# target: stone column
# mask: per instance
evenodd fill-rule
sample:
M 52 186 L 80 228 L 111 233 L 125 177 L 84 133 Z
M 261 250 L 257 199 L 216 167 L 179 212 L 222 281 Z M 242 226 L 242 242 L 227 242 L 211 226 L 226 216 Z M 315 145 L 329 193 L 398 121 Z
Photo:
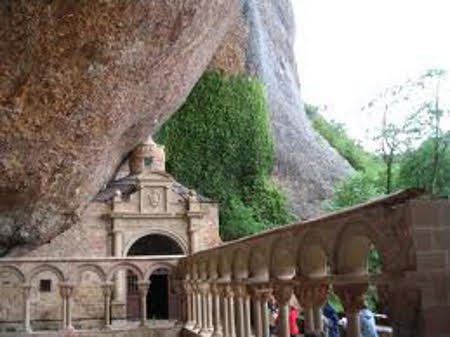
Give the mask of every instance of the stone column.
M 114 279 L 114 301 L 118 304 L 125 305 L 126 301 L 126 270 L 120 270 L 116 272 Z M 114 257 L 122 257 L 123 253 L 123 235 L 122 231 L 117 231 L 117 230 L 113 232 L 114 236 Z
M 67 323 L 66 330 L 73 331 L 74 329 L 74 327 L 72 325 L 72 298 L 74 287 L 73 285 L 67 285 Z
M 244 309 L 244 299 L 246 295 L 246 290 L 245 286 L 241 285 L 236 285 L 234 288 L 234 292 L 237 299 L 237 306 L 236 304 L 237 310 L 236 315 L 237 337 L 245 337 L 245 330 Z
M 290 337 L 289 316 L 289 302 L 291 298 L 293 293 L 293 287 L 289 284 L 279 283 L 275 285 L 274 292 L 275 299 L 276 299 L 280 309 L 280 321 L 281 321 L 279 337 Z
M 140 326 L 146 326 L 147 314 L 147 296 L 150 283 L 149 281 L 139 281 L 138 284 L 138 289 L 140 300 L 140 309 L 141 313 Z
M 261 305 L 262 327 L 262 336 L 265 337 L 270 337 L 270 330 L 269 317 L 268 302 L 272 294 L 272 289 L 268 288 L 264 288 L 266 289 L 261 289 L 259 290 L 261 295 Z
M 227 287 L 223 285 L 222 292 L 222 297 L 223 303 L 222 301 L 223 325 L 223 333 L 224 337 L 229 337 L 230 333 L 229 314 L 228 308 L 229 304 L 228 303 L 228 298 Z
M 222 337 L 223 333 L 222 331 L 222 327 L 220 309 L 220 300 L 221 292 L 219 286 L 216 284 L 212 284 L 211 288 L 211 292 L 213 296 L 214 305 L 213 312 L 213 337 Z
M 344 285 L 338 285 L 334 286 L 335 291 L 339 296 L 344 305 L 345 310 L 348 322 L 347 329 L 347 337 L 361 337 L 361 330 L 359 312 L 362 307 L 364 303 L 363 297 L 367 289 L 367 284 L 346 284 Z
M 24 303 L 23 310 L 24 308 L 23 315 L 23 330 L 26 332 L 32 332 L 31 325 L 30 320 L 31 322 L 30 307 L 30 301 L 31 285 L 27 284 L 26 284 L 22 286 L 23 302 Z
M 325 304 L 328 297 L 329 287 L 328 283 L 321 283 L 314 286 L 313 297 L 313 302 L 314 324 L 314 329 L 318 334 L 322 333 L 324 329 L 323 325 L 322 314 L 322 308 Z
M 68 284 L 60 284 L 60 295 L 62 298 L 62 308 L 61 312 L 62 318 L 62 323 L 61 330 L 66 331 L 73 331 L 74 329 L 72 325 L 71 301 L 71 297 L 73 293 L 73 286 Z
M 252 333 L 251 320 L 251 302 L 250 295 L 251 294 L 247 293 L 244 299 L 244 308 L 245 316 L 244 314 L 245 324 L 244 323 L 245 330 L 245 337 L 251 337 Z
M 311 284 L 302 284 L 294 288 L 297 299 L 303 310 L 305 314 L 305 333 L 311 333 L 315 331 L 314 320 L 313 310 L 314 298 L 314 293 L 313 288 Z
M 111 305 L 112 287 L 112 283 L 106 282 L 108 283 L 103 284 L 102 287 L 104 299 L 104 329 L 109 330 L 111 327 Z
M 209 287 L 209 290 L 207 294 L 208 313 L 207 318 L 207 328 L 210 333 L 213 333 L 214 331 L 213 318 L 213 296 L 211 292 L 211 287 Z
M 203 336 L 207 336 L 209 335 L 208 324 L 208 305 L 209 289 L 209 285 L 205 282 L 200 285 L 201 302 L 202 314 L 201 312 L 202 320 L 201 329 L 199 333 Z
M 185 328 L 190 328 L 193 326 L 193 322 L 192 303 L 192 288 L 189 282 L 184 282 L 184 289 L 186 296 L 186 304 L 185 302 L 186 308 L 186 316 Z
M 251 295 L 252 293 L 253 313 L 254 317 L 253 318 L 254 323 L 255 337 L 262 337 L 262 327 L 261 306 L 261 295 L 256 287 L 253 287 L 252 290 Z
M 233 290 L 231 286 L 227 286 L 228 307 L 229 330 L 229 337 L 236 337 L 235 314 L 235 309 L 234 294 Z
M 195 297 L 194 295 L 196 314 L 196 324 L 194 328 L 195 331 L 198 332 L 201 330 L 202 326 L 202 309 L 201 296 L 200 291 L 199 284 L 195 284 Z

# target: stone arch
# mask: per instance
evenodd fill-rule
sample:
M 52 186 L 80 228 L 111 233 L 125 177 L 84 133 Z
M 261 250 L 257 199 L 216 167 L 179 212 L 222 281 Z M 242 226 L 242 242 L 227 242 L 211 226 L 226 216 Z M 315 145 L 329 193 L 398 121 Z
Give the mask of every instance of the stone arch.
M 78 284 L 80 282 L 79 278 L 80 278 L 83 272 L 88 271 L 95 273 L 103 283 L 104 282 L 106 281 L 106 274 L 104 270 L 99 266 L 94 264 L 82 264 L 84 265 L 77 266 L 70 274 L 68 280 L 69 282 Z
M 249 257 L 249 275 L 252 279 L 264 281 L 269 281 L 269 264 L 266 262 L 270 260 L 267 255 L 267 249 L 264 249 L 264 247 L 256 247 L 251 249 Z
M 278 279 L 283 280 L 290 280 L 295 276 L 296 272 L 295 249 L 296 245 L 293 243 L 293 239 L 289 237 L 278 237 L 280 238 L 275 238 L 272 244 L 270 260 L 270 274 Z
M 106 279 L 107 281 L 111 281 L 115 273 L 120 270 L 127 270 L 131 271 L 137 275 L 139 281 L 143 281 L 144 279 L 144 275 L 141 269 L 135 265 L 131 263 L 124 262 L 120 262 L 112 266 L 107 273 L 107 277 Z
M 24 275 L 20 269 L 14 266 L 10 265 L 6 265 L 4 266 L 0 266 L 0 273 L 7 272 L 14 275 L 18 278 L 20 282 L 25 283 L 26 281 L 25 275 Z
M 232 269 L 233 279 L 240 280 L 247 279 L 249 274 L 248 269 L 248 250 L 243 248 L 238 248 L 233 254 L 233 260 Z
M 175 266 L 167 262 L 158 262 L 156 263 L 151 265 L 145 273 L 144 278 L 144 280 L 148 280 L 153 273 L 158 269 L 165 269 L 167 270 L 169 275 L 171 275 L 175 273 Z
M 148 230 L 139 232 L 139 233 L 131 237 L 127 242 L 123 251 L 123 256 L 127 256 L 132 246 L 139 240 L 147 236 L 154 235 L 161 235 L 166 237 L 172 240 L 177 243 L 182 250 L 185 256 L 189 251 L 188 244 L 185 238 L 173 231 L 164 229 L 150 229 Z
M 313 230 L 306 233 L 299 244 L 297 266 L 299 275 L 310 277 L 326 276 L 329 272 L 328 267 L 330 263 L 329 255 L 320 232 L 315 230 Z
M 345 226 L 338 235 L 335 243 L 334 256 L 333 258 L 334 262 L 335 272 L 339 274 L 355 274 L 362 275 L 367 274 L 369 253 L 371 249 L 372 244 L 379 248 L 378 241 L 366 223 L 352 223 Z M 379 254 L 383 255 L 382 250 Z
M 35 277 L 39 274 L 43 272 L 50 272 L 54 274 L 57 278 L 59 282 L 64 282 L 66 279 L 63 273 L 60 269 L 55 266 L 48 264 L 44 264 L 36 267 L 31 271 L 28 278 L 29 282 L 32 282 Z
M 231 264 L 231 260 L 229 256 L 231 254 L 225 251 L 221 251 L 223 252 L 220 252 L 219 263 L 219 276 L 222 282 L 223 281 L 230 281 L 232 276 Z

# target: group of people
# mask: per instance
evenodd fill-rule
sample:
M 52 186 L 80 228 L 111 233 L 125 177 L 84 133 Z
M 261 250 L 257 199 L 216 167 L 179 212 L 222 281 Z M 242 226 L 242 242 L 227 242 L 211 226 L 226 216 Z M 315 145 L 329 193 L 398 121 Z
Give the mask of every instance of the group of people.
M 304 320 L 301 316 L 301 309 L 294 297 L 289 304 L 289 325 L 291 337 L 298 337 L 301 333 L 306 337 L 346 337 L 347 321 L 346 317 L 340 317 L 329 301 L 322 309 L 323 330 L 321 333 L 317 332 L 309 332 L 305 333 Z M 361 309 L 359 313 L 360 318 L 361 334 L 362 337 L 378 337 L 374 313 L 365 305 Z M 278 335 L 280 328 L 281 321 L 279 313 L 279 309 L 274 298 L 269 301 L 270 321 L 270 329 L 271 335 Z

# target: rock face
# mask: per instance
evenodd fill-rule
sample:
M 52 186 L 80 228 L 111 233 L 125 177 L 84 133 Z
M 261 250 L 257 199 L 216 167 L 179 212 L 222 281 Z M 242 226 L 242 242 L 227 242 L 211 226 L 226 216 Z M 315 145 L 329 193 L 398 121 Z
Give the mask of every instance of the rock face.
M 313 130 L 304 111 L 293 48 L 295 33 L 295 24 L 292 7 L 290 0 L 241 0 L 241 17 L 225 38 L 224 43 L 215 55 L 211 67 L 218 68 L 230 73 L 245 71 L 261 78 L 266 85 L 276 145 L 276 164 L 274 174 L 278 181 L 286 190 L 291 206 L 300 218 L 310 218 L 321 213 L 321 203 L 332 195 L 334 184 L 353 170 L 348 163 L 343 159 L 319 136 Z
M 237 0 L 178 0 L 156 1 L 124 0 L 52 0 L 46 1 L 24 0 L 2 0 L 0 4 L 0 253 L 15 253 L 9 249 L 47 242 L 77 221 L 79 215 L 87 204 L 110 178 L 127 153 L 132 149 L 179 107 L 207 65 L 238 10 Z

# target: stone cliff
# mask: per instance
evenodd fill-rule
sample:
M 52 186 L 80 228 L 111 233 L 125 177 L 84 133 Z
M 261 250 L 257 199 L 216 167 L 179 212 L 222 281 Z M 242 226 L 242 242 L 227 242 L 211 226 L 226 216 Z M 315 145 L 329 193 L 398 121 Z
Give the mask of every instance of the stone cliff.
M 119 165 L 133 148 L 161 125 L 181 104 L 207 66 L 233 71 L 243 70 L 261 77 L 267 86 L 277 150 L 275 175 L 288 192 L 291 203 L 301 218 L 317 214 L 321 201 L 330 196 L 334 182 L 346 174 L 351 168 L 334 151 L 320 143 L 309 125 L 302 106 L 293 50 L 294 22 L 289 0 L 170 0 L 164 1 L 108 0 L 89 1 L 63 0 L 36 1 L 32 0 L 2 0 L 0 4 L 0 254 L 21 254 L 21 249 L 47 242 L 76 222 L 88 203 L 114 175 Z
M 0 253 L 20 254 L 20 250 L 10 251 L 14 247 L 27 247 L 47 242 L 76 222 L 87 204 L 113 175 L 117 167 L 127 153 L 178 108 L 207 65 L 238 10 L 237 0 L 194 0 L 178 1 L 101 0 L 95 1 L 59 0 L 42 1 L 28 0 L 2 0 L 0 4 Z
M 240 0 L 240 15 L 226 36 L 224 42 L 215 55 L 210 65 L 211 68 L 220 69 L 228 73 L 246 72 L 260 77 L 266 86 L 270 110 L 272 114 L 272 124 L 276 146 L 276 161 L 274 175 L 286 192 L 291 206 L 299 217 L 304 219 L 319 215 L 322 211 L 321 206 L 322 202 L 332 196 L 334 184 L 352 171 L 350 165 L 313 131 L 306 115 L 300 93 L 300 85 L 293 48 L 295 36 L 295 24 L 291 0 Z

